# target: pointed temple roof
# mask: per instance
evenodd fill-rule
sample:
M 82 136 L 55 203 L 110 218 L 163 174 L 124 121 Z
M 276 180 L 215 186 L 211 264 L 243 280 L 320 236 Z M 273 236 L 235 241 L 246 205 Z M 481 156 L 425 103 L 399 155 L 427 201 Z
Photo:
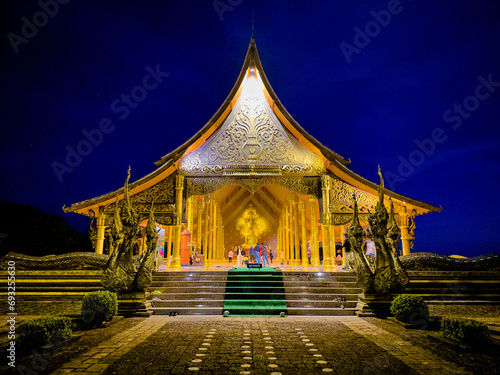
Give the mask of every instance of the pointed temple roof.
M 336 186 L 344 191 L 340 200 L 344 202 L 351 199 L 352 191 L 357 190 L 363 192 L 364 196 L 376 197 L 378 185 L 352 172 L 347 166 L 350 162 L 325 146 L 305 131 L 292 117 L 278 99 L 265 74 L 259 57 L 255 41 L 252 37 L 241 71 L 236 82 L 225 101 L 207 124 L 185 143 L 156 162 L 157 170 L 128 186 L 132 196 L 158 184 L 177 171 L 191 177 L 229 177 L 233 178 L 298 177 L 319 176 L 326 173 L 333 173 Z M 65 212 L 75 212 L 88 215 L 98 211 L 99 206 L 108 205 L 123 196 L 123 188 L 119 190 L 63 208 Z M 415 210 L 416 216 L 433 211 L 440 212 L 441 208 L 397 194 L 386 189 L 384 193 L 400 206 L 405 205 L 409 211 Z

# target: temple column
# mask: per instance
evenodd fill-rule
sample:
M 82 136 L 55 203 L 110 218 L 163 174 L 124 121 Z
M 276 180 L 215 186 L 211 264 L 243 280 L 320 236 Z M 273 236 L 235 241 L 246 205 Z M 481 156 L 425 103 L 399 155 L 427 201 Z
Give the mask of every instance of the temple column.
M 408 215 L 405 205 L 401 208 L 403 209 L 400 215 L 401 221 L 400 229 L 401 229 L 402 253 L 402 255 L 409 255 L 413 244 L 414 236 L 414 226 L 415 228 L 414 222 L 410 225 L 410 220 L 414 220 Z
M 165 243 L 166 249 L 167 249 L 165 254 L 166 266 L 169 267 L 170 267 L 170 261 L 171 251 L 172 239 L 171 241 L 172 235 L 172 226 L 167 226 L 165 230 L 165 237 L 166 235 Z
M 346 227 L 347 226 L 343 225 L 341 227 L 341 235 L 342 253 L 342 267 L 345 268 L 345 256 L 346 258 L 345 250 L 344 245 L 343 247 L 345 241 Z
M 213 261 L 217 259 L 217 203 L 213 197 L 212 198 L 212 208 L 210 216 L 212 217 L 212 222 L 211 220 L 212 226 L 211 230 L 212 240 L 212 247 L 211 256 L 212 264 L 213 266 Z
M 334 268 L 335 268 L 337 264 L 336 261 L 336 242 L 335 227 L 336 226 L 332 225 L 330 227 L 330 239 L 332 255 L 332 264 Z M 333 221 L 333 216 L 332 218 L 332 223 Z
M 97 232 L 97 237 L 96 242 L 95 253 L 99 254 L 103 254 L 104 241 L 105 237 L 105 231 L 106 227 L 105 222 L 105 214 L 103 211 L 102 205 L 100 208 L 99 206 L 99 211 L 96 222 Z
M 278 219 L 278 228 L 276 231 L 276 249 L 278 252 L 277 257 L 275 258 L 279 258 L 279 251 L 281 244 L 281 214 Z M 269 260 L 271 260 L 270 258 Z
M 293 222 L 294 244 L 294 256 L 293 254 L 294 259 L 293 263 L 295 267 L 299 266 L 300 264 L 300 251 L 299 228 L 299 215 L 298 200 L 298 196 L 294 195 L 293 198 Z
M 213 199 L 211 195 L 209 195 L 207 205 L 206 211 L 207 217 L 206 216 L 207 226 L 206 224 L 207 232 L 207 242 L 205 259 L 205 263 L 206 267 L 211 267 L 213 263 L 212 261 L 213 245 L 213 237 L 212 233 L 213 225 Z
M 181 230 L 182 226 L 182 203 L 184 184 L 184 176 L 179 173 L 176 177 L 176 214 L 175 221 L 173 250 L 172 259 L 170 267 L 175 270 L 181 270 L 180 253 Z
M 198 254 L 201 254 L 202 236 L 202 221 L 203 205 L 203 201 L 201 200 L 197 200 L 197 231 L 196 248 L 198 252 Z
M 301 200 L 300 202 L 299 200 L 299 206 L 301 219 L 301 224 L 302 246 L 302 252 L 301 250 L 302 258 L 302 267 L 308 267 L 309 265 L 307 253 L 306 222 L 306 201 Z
M 315 207 L 316 200 L 314 196 L 309 196 L 310 211 L 311 217 L 311 232 L 310 236 L 311 256 L 311 265 L 314 267 L 318 267 L 321 265 L 319 257 L 318 233 L 317 229 L 316 206 Z
M 295 251 L 294 237 L 295 239 L 294 231 L 294 227 L 293 208 L 293 204 L 291 200 L 290 199 L 289 206 L 288 214 L 289 224 L 289 265 L 293 267 L 295 264 L 294 249 Z
M 204 221 L 203 242 L 204 267 L 205 266 L 207 266 L 208 258 L 208 243 L 209 235 L 208 237 L 209 225 L 209 197 L 205 195 L 204 200 L 204 207 L 203 211 Z
M 323 222 L 322 226 L 323 236 L 323 265 L 325 270 L 333 270 L 332 247 L 330 236 L 331 217 L 330 210 L 330 199 L 331 181 L 331 177 L 327 175 L 322 175 L 322 190 L 323 212 Z
M 283 262 L 283 257 L 280 255 L 283 254 L 284 246 L 284 227 L 283 222 L 284 216 L 283 213 L 280 217 L 280 222 L 278 234 L 279 236 L 279 243 L 276 250 L 277 250 L 276 258 L 277 258 L 279 262 Z
M 189 249 L 191 256 L 193 253 L 193 249 L 192 244 L 194 236 L 193 231 L 193 203 L 194 196 L 192 196 L 187 199 L 187 205 L 186 209 L 187 213 L 186 212 L 187 220 L 187 229 L 190 233 L 191 234 L 190 241 L 190 245 Z
M 285 205 L 285 219 L 284 217 L 285 225 L 284 231 L 285 233 L 285 250 L 284 248 L 285 261 L 290 261 L 290 221 L 289 212 L 290 202 L 286 200 Z

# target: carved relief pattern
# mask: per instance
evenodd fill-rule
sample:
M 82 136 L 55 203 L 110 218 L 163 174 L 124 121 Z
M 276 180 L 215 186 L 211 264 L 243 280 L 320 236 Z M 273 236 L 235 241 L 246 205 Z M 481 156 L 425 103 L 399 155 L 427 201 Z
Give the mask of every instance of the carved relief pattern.
M 369 211 L 373 212 L 377 203 L 377 196 L 371 196 L 360 191 L 336 177 L 332 177 L 332 186 L 330 200 L 330 210 L 332 214 L 341 213 L 352 214 L 353 210 L 353 205 L 352 201 L 353 193 L 358 204 L 359 213 L 368 213 Z
M 318 195 L 318 178 L 314 177 L 291 178 L 275 177 L 249 178 L 241 178 L 239 179 L 226 177 L 214 178 L 192 178 L 190 177 L 185 179 L 187 180 L 187 197 L 195 195 L 205 195 L 210 194 L 225 186 L 232 185 L 238 185 L 243 187 L 253 194 L 262 187 L 269 184 L 275 184 L 286 188 L 295 193 L 303 195 Z
M 155 210 L 156 222 L 167 225 L 171 225 L 170 221 L 175 211 L 175 176 L 171 175 L 162 181 L 147 189 L 131 196 L 131 202 L 134 208 L 141 218 L 146 218 L 149 214 L 151 202 L 154 198 L 155 206 Z M 103 210 L 106 213 L 107 225 L 110 225 L 113 214 L 115 208 L 116 202 L 111 203 Z
M 231 114 L 217 132 L 204 144 L 197 150 L 183 158 L 179 169 L 188 175 L 197 174 L 222 174 L 229 171 L 244 171 L 244 167 L 249 165 L 264 166 L 278 173 L 318 174 L 325 171 L 323 160 L 317 155 L 309 151 L 294 138 L 287 133 L 269 106 L 261 90 L 251 91 L 245 88 Z M 252 174 L 257 174 L 252 170 Z

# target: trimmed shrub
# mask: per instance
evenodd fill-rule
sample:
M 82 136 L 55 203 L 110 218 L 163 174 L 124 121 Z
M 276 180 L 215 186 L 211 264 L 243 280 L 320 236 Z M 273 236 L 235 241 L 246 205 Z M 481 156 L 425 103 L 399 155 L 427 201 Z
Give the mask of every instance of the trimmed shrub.
M 22 348 L 43 346 L 51 341 L 51 339 L 56 343 L 66 336 L 70 336 L 72 332 L 71 329 L 71 319 L 68 317 L 44 317 L 31 320 L 24 321 L 20 323 L 17 332 L 18 335 L 17 344 Z
M 85 323 L 91 326 L 95 326 L 112 320 L 117 313 L 118 307 L 117 295 L 108 291 L 96 291 L 85 294 L 82 303 L 82 318 Z
M 413 295 L 405 294 L 401 294 L 394 299 L 391 304 L 390 310 L 396 319 L 402 322 L 411 324 L 415 324 L 419 320 L 423 319 L 428 320 L 429 316 L 428 309 L 426 304 L 422 297 Z
M 461 318 L 443 318 L 441 322 L 441 330 L 444 337 L 459 343 L 472 346 L 483 346 L 491 343 L 491 335 L 488 326 L 484 323 L 469 319 Z

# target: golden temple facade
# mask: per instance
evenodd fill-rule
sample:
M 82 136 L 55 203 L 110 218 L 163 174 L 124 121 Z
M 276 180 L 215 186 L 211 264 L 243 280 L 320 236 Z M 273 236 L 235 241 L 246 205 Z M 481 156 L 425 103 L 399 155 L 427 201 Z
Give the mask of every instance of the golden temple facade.
M 203 254 L 208 268 L 227 258 L 227 251 L 245 242 L 245 236 L 237 229 L 239 220 L 249 208 L 255 209 L 261 221 L 262 230 L 257 241 L 266 243 L 273 249 L 278 260 L 291 266 L 323 266 L 324 270 L 332 270 L 336 264 L 336 244 L 342 244 L 353 214 L 353 194 L 356 198 L 363 224 L 367 224 L 368 213 L 374 211 L 378 198 L 377 185 L 354 173 L 348 167 L 349 162 L 323 145 L 304 130 L 284 108 L 266 78 L 257 50 L 255 41 L 252 37 L 239 77 L 227 98 L 217 112 L 201 130 L 185 143 L 159 160 L 155 171 L 129 185 L 131 201 L 138 213 L 147 219 L 150 205 L 154 199 L 156 223 L 165 230 L 165 244 L 172 249 L 171 269 L 180 270 L 186 259 L 181 259 L 181 243 L 188 244 L 191 253 Z M 63 210 L 97 218 L 96 252 L 103 253 L 106 228 L 111 225 L 111 219 L 117 200 L 123 199 L 123 188 L 104 195 L 74 204 Z M 386 199 L 392 198 L 395 207 L 396 219 L 402 231 L 402 254 L 409 254 L 414 238 L 414 217 L 430 212 L 439 212 L 440 208 L 385 190 Z

